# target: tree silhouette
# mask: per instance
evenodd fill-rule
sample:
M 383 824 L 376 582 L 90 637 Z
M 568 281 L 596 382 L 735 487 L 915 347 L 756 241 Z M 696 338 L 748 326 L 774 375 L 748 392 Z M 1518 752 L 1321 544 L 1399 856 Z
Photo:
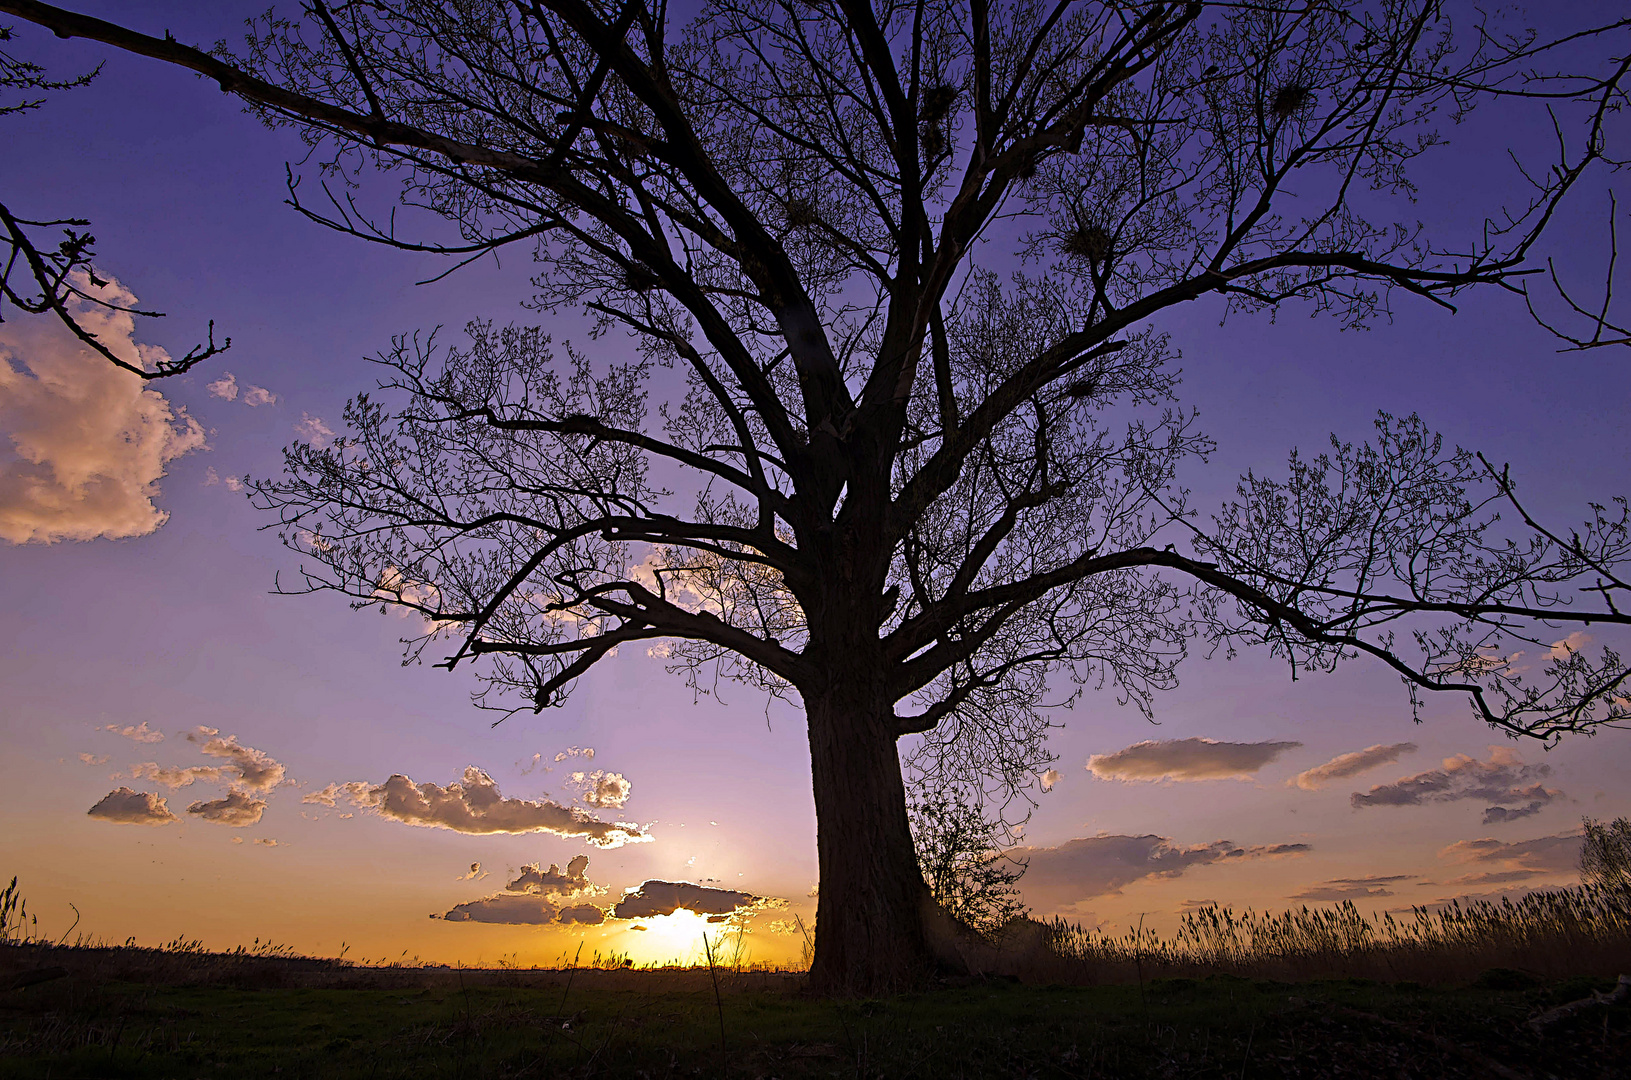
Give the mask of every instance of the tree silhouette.
M 1146 710 L 1196 637 L 1225 648 L 1258 644 L 1308 670 L 1369 654 L 1419 691 L 1459 691 L 1496 728 L 1545 740 L 1625 719 L 1627 667 L 1616 653 L 1561 650 L 1541 674 L 1518 670 L 1513 642 L 1549 644 L 1559 623 L 1625 623 L 1626 505 L 1597 506 L 1577 529 L 1552 531 L 1525 512 L 1507 470 L 1440 443 L 1416 417 L 1380 419 L 1375 441 L 1292 462 L 1284 480 L 1250 476 L 1216 517 L 1199 518 L 1176 476 L 1211 445 L 1171 400 L 1175 377 L 1160 317 L 1209 294 L 1241 313 L 1301 302 L 1347 326 L 1365 323 L 1402 295 L 1445 306 L 1477 286 L 1521 291 L 1533 248 L 1563 197 L 1600 161 L 1625 90 L 1627 21 L 1548 39 L 1481 19 L 1457 30 L 1432 0 L 1270 0 L 1261 4 L 713 1 L 682 26 L 661 0 L 309 3 L 304 20 L 259 19 L 241 56 L 212 54 L 25 0 L 0 0 L 0 11 L 192 69 L 306 138 L 340 188 L 315 205 L 291 178 L 291 201 L 310 218 L 369 241 L 468 259 L 518 244 L 537 256 L 536 304 L 590 314 L 598 334 L 629 334 L 625 356 L 601 364 L 531 328 L 473 323 L 459 345 L 403 336 L 380 359 L 392 369 L 383 392 L 352 403 L 343 440 L 290 450 L 287 475 L 256 490 L 309 560 L 305 586 L 420 612 L 449 669 L 481 661 L 492 707 L 547 708 L 614 648 L 656 648 L 689 679 L 736 678 L 800 703 L 808 720 L 821 880 L 812 982 L 823 992 L 873 993 L 914 983 L 931 967 L 931 900 L 913 853 L 898 743 L 916 735 L 910 765 L 931 784 L 987 777 L 1020 788 L 1047 757 L 1042 706 L 1103 683 Z M 1558 157 L 1528 169 L 1533 186 L 1461 248 L 1374 211 L 1412 190 L 1408 170 L 1446 123 L 1479 103 L 1552 109 Z M 395 176 L 403 202 L 457 227 L 458 240 L 410 238 L 351 197 L 370 172 Z
M 0 323 L 7 303 L 27 314 L 53 314 L 77 339 L 117 367 L 149 380 L 181 374 L 231 347 L 230 337 L 216 346 L 210 322 L 208 343 L 193 347 L 181 360 L 165 359 L 148 368 L 139 358 L 121 358 L 80 322 L 71 309 L 74 304 L 105 308 L 148 318 L 164 317 L 162 312 L 140 309 L 107 299 L 100 291 L 109 283 L 98 277 L 94 265 L 95 236 L 78 230 L 89 227 L 89 220 L 77 218 L 37 220 L 16 216 L 4 203 L 0 203 Z M 0 48 L 0 118 L 32 111 L 45 104 L 45 96 L 31 96 L 88 86 L 99 71 L 85 72 L 68 79 L 51 79 L 39 65 L 19 59 Z M 64 236 L 53 246 L 36 241 L 38 231 L 61 229 Z M 12 41 L 14 29 L 0 24 L 0 43 Z

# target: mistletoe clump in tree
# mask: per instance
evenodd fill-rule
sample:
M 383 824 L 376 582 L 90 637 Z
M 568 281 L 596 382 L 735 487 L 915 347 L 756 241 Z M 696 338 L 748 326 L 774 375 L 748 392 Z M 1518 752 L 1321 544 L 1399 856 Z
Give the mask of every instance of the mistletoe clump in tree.
M 915 983 L 931 968 L 931 899 L 913 852 L 899 747 L 925 785 L 966 781 L 1022 787 L 1045 760 L 1043 704 L 1100 683 L 1147 709 L 1194 638 L 1262 646 L 1307 669 L 1372 655 L 1418 690 L 1463 692 L 1489 724 L 1543 740 L 1625 718 L 1625 665 L 1613 652 L 1567 654 L 1526 683 L 1502 660 L 1511 641 L 1549 641 L 1558 622 L 1620 622 L 1628 539 L 1623 503 L 1560 535 L 1522 514 L 1506 473 L 1441 445 L 1417 419 L 1383 419 L 1374 442 L 1293 464 L 1286 480 L 1246 478 L 1235 501 L 1204 525 L 1174 479 L 1211 445 L 1170 401 L 1176 380 L 1162 317 L 1208 295 L 1241 312 L 1303 302 L 1346 325 L 1363 324 L 1398 294 L 1440 304 L 1473 287 L 1515 288 L 1556 205 L 1607 152 L 1608 124 L 1624 101 L 1626 24 L 1547 39 L 1478 22 L 1454 29 L 1435 0 L 1196 3 L 710 0 L 683 26 L 660 0 L 310 2 L 301 20 L 261 19 L 241 56 L 204 52 L 24 0 L 0 0 L 0 10 L 199 71 L 273 123 L 297 127 L 337 174 L 394 176 L 404 201 L 456 225 L 457 243 L 403 237 L 350 200 L 292 201 L 310 217 L 368 240 L 467 258 L 518 245 L 537 257 L 536 304 L 592 315 L 610 362 L 554 347 L 542 330 L 471 324 L 467 341 L 443 352 L 404 337 L 381 357 L 394 369 L 385 392 L 356 399 L 344 440 L 291 450 L 286 478 L 256 488 L 307 556 L 309 586 L 423 613 L 447 668 L 478 662 L 491 689 L 541 711 L 619 645 L 648 641 L 694 679 L 707 668 L 798 702 L 808 720 L 821 878 L 812 982 L 823 992 L 875 993 Z M 1554 110 L 1562 140 L 1520 205 L 1462 250 L 1364 211 L 1412 191 L 1407 171 L 1444 123 L 1480 103 L 1517 110 L 1533 95 Z

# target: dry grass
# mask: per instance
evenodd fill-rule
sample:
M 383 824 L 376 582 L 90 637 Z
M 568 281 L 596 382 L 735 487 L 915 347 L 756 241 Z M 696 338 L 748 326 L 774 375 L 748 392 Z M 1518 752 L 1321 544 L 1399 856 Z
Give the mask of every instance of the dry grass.
M 1039 981 L 1086 983 L 1143 981 L 1151 978 L 1219 974 L 1298 981 L 1325 978 L 1360 978 L 1440 984 L 1465 983 L 1492 969 L 1513 969 L 1543 980 L 1631 971 L 1631 891 L 1590 885 L 1531 893 L 1515 901 L 1454 903 L 1437 910 L 1415 908 L 1409 918 L 1362 914 L 1350 900 L 1326 909 L 1299 908 L 1277 914 L 1212 906 L 1185 915 L 1177 933 L 1168 939 L 1142 928 L 1121 936 L 1103 935 L 1059 919 L 1045 926 L 1046 949 L 1016 953 L 1011 973 Z

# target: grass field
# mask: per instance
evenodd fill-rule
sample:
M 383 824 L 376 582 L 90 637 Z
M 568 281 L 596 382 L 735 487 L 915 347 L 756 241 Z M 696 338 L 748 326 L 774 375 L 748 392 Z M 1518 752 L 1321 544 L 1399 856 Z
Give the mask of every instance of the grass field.
M 61 1079 L 71 1077 L 780 1077 L 1496 1077 L 1621 1078 L 1631 1062 L 1631 1001 L 1589 1009 L 1535 1031 L 1525 1021 L 1551 1006 L 1612 987 L 1613 979 L 1582 977 L 1550 983 L 1500 968 L 1463 987 L 1328 979 L 1296 983 L 1222 975 L 1091 986 L 1028 985 L 1002 978 L 955 980 L 938 989 L 882 1001 L 821 1001 L 803 996 L 798 974 L 725 973 L 717 999 L 709 971 L 470 971 L 352 968 L 280 958 L 195 955 L 190 974 L 143 950 L 76 950 L 10 946 L 0 958 L 12 970 L 70 973 L 0 993 L 0 1076 Z
M 303 1078 L 480 1077 L 1025 1078 L 1494 1077 L 1500 1080 L 1621 1080 L 1631 1076 L 1631 980 L 1610 1003 L 1595 1000 L 1562 1016 L 1549 1011 L 1615 989 L 1617 973 L 1631 971 L 1631 893 L 1587 887 L 1533 894 L 1517 902 L 1419 911 L 1406 920 L 1362 915 L 1351 905 L 1274 914 L 1208 909 L 1190 915 L 1171 939 L 1143 932 L 1112 938 L 1059 922 L 1018 924 L 1020 933 L 968 956 L 988 974 L 943 979 L 931 989 L 886 1000 L 820 1001 L 803 993 L 803 974 L 724 967 L 630 969 L 617 956 L 562 970 L 378 967 L 303 957 L 269 943 L 213 954 L 184 939 L 159 948 L 45 942 L 29 931 L 13 885 L 0 936 L 0 1077 Z

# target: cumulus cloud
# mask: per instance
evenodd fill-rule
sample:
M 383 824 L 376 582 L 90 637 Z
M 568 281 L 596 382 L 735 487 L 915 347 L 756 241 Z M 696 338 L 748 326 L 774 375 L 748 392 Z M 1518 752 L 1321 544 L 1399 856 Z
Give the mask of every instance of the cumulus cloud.
M 545 870 L 538 864 L 524 865 L 518 877 L 506 884 L 504 892 L 459 904 L 443 914 L 430 916 L 448 921 L 519 925 L 547 925 L 553 923 L 595 925 L 605 921 L 605 912 L 594 904 L 582 902 L 584 897 L 606 891 L 587 878 L 588 855 L 580 855 L 570 860 L 565 871 L 553 863 Z M 472 877 L 479 870 L 479 864 L 472 864 Z
M 613 848 L 628 843 L 648 841 L 652 838 L 634 823 L 601 821 L 581 808 L 564 806 L 549 799 L 529 800 L 503 797 L 492 778 L 475 766 L 466 767 L 461 781 L 442 786 L 428 782 L 417 785 L 405 775 L 395 774 L 380 786 L 361 781 L 332 785 L 306 796 L 302 801 L 334 807 L 341 798 L 383 817 L 417 826 L 443 828 L 470 834 L 547 832 L 562 836 L 581 837 L 594 846 Z
M 0 323 L 0 428 L 10 440 L 0 451 L 0 539 L 16 544 L 140 536 L 155 532 L 169 516 L 154 505 L 169 462 L 206 446 L 203 427 L 133 373 L 116 368 L 69 333 L 57 320 L 41 318 Z M 168 355 L 161 349 L 134 342 L 134 318 L 129 314 L 79 302 L 69 308 L 83 327 L 118 355 L 135 358 L 149 369 Z M 115 280 L 100 289 L 81 279 L 76 284 L 110 302 L 131 306 L 137 299 Z
M 274 393 L 262 387 L 250 385 L 246 390 L 243 400 L 245 405 L 252 407 L 275 404 L 278 399 Z
M 1526 765 L 1510 747 L 1492 747 L 1488 761 L 1481 761 L 1464 754 L 1443 759 L 1441 768 L 1401 778 L 1393 783 L 1373 786 L 1368 792 L 1353 792 L 1350 802 L 1356 808 L 1379 806 L 1408 806 L 1465 800 L 1485 801 L 1494 804 L 1519 803 L 1517 808 L 1493 804 L 1485 809 L 1483 824 L 1492 824 L 1530 816 L 1561 796 L 1561 791 L 1546 788 L 1541 781 L 1552 769 L 1546 764 Z
M 279 841 L 271 838 L 256 838 L 254 843 L 261 846 L 274 847 L 279 846 Z
M 1242 846 L 1227 840 L 1184 846 L 1160 836 L 1104 835 L 1070 840 L 1055 847 L 1015 847 L 1010 854 L 1028 864 L 1019 886 L 1027 902 L 1040 911 L 1057 911 L 1091 898 L 1119 893 L 1125 886 L 1145 878 L 1177 878 L 1194 867 L 1224 862 L 1298 855 L 1312 849 L 1309 844 L 1293 843 Z
M 589 856 L 580 854 L 568 862 L 567 869 L 563 872 L 557 864 L 550 864 L 546 870 L 541 869 L 541 864 L 524 864 L 517 878 L 507 883 L 504 889 L 509 892 L 524 892 L 544 894 L 559 897 L 571 897 L 604 891 L 589 881 L 586 874 Z
M 631 783 L 619 773 L 597 770 L 591 773 L 575 772 L 571 774 L 572 781 L 580 787 L 580 799 L 584 804 L 599 808 L 622 809 L 631 793 Z
M 239 395 L 239 389 L 235 377 L 232 373 L 223 371 L 222 375 L 217 379 L 207 384 L 206 389 L 213 396 L 228 401 L 235 401 Z
M 149 729 L 147 722 L 143 721 L 138 726 L 128 726 L 121 727 L 115 723 L 107 725 L 102 729 L 140 743 L 155 743 L 163 740 L 164 736 L 161 732 Z
M 1411 875 L 1373 875 L 1365 877 L 1334 879 L 1308 887 L 1290 898 L 1295 900 L 1316 901 L 1339 901 L 1386 897 L 1394 894 L 1390 886 L 1410 879 Z
M 1458 885 L 1498 884 L 1547 876 L 1569 875 L 1578 872 L 1582 838 L 1578 832 L 1540 837 L 1525 841 L 1510 843 L 1491 838 L 1458 841 L 1442 849 L 1438 854 L 1443 859 L 1471 864 L 1470 872 L 1449 882 Z
M 1087 769 L 1100 779 L 1129 781 L 1166 779 L 1188 781 L 1246 777 L 1274 761 L 1286 751 L 1300 747 L 1302 743 L 1291 741 L 1268 741 L 1248 743 L 1223 742 L 1205 738 L 1188 738 L 1168 740 L 1146 740 L 1110 754 L 1094 755 L 1087 760 Z
M 681 909 L 708 916 L 725 917 L 752 912 L 766 907 L 783 905 L 786 901 L 686 882 L 674 882 L 652 879 L 629 891 L 611 909 L 612 916 L 622 919 L 635 919 L 667 915 Z
M 110 759 L 107 755 L 96 755 L 86 752 L 82 752 L 77 755 L 79 761 L 84 764 L 94 766 L 104 764 Z
M 236 828 L 246 827 L 259 822 L 267 805 L 266 801 L 255 797 L 244 791 L 235 788 L 229 790 L 226 795 L 218 799 L 194 802 L 187 807 L 187 812 L 210 822 Z
M 195 766 L 189 767 L 161 766 L 153 762 L 132 765 L 131 774 L 134 779 L 146 779 L 173 789 L 189 786 L 196 782 L 215 782 L 236 777 L 236 772 L 229 767 L 213 766 Z
M 1050 791 L 1062 778 L 1062 774 L 1057 769 L 1049 768 L 1038 775 L 1041 788 L 1044 792 Z
M 256 791 L 269 791 L 284 780 L 285 766 L 276 761 L 263 751 L 238 744 L 237 736 L 219 737 L 216 729 L 200 728 L 198 733 L 187 735 L 188 742 L 202 743 L 200 749 L 205 755 L 227 759 L 230 764 L 224 767 L 235 773 L 244 787 Z
M 303 412 L 301 421 L 294 425 L 294 431 L 299 437 L 318 449 L 325 448 L 332 443 L 335 433 L 322 418 Z
M 1416 752 L 1418 745 L 1409 741 L 1393 744 L 1377 744 L 1362 750 L 1342 754 L 1322 764 L 1300 773 L 1289 783 L 1305 790 L 1317 790 L 1336 780 L 1349 777 L 1381 765 L 1397 761 L 1403 754 Z
M 594 748 L 581 748 L 574 746 L 555 755 L 554 760 L 558 763 L 573 757 L 579 756 L 592 761 L 596 754 Z
M 87 813 L 91 817 L 119 823 L 147 825 L 165 825 L 179 820 L 168 808 L 166 799 L 154 793 L 140 792 L 121 786 L 98 801 Z

